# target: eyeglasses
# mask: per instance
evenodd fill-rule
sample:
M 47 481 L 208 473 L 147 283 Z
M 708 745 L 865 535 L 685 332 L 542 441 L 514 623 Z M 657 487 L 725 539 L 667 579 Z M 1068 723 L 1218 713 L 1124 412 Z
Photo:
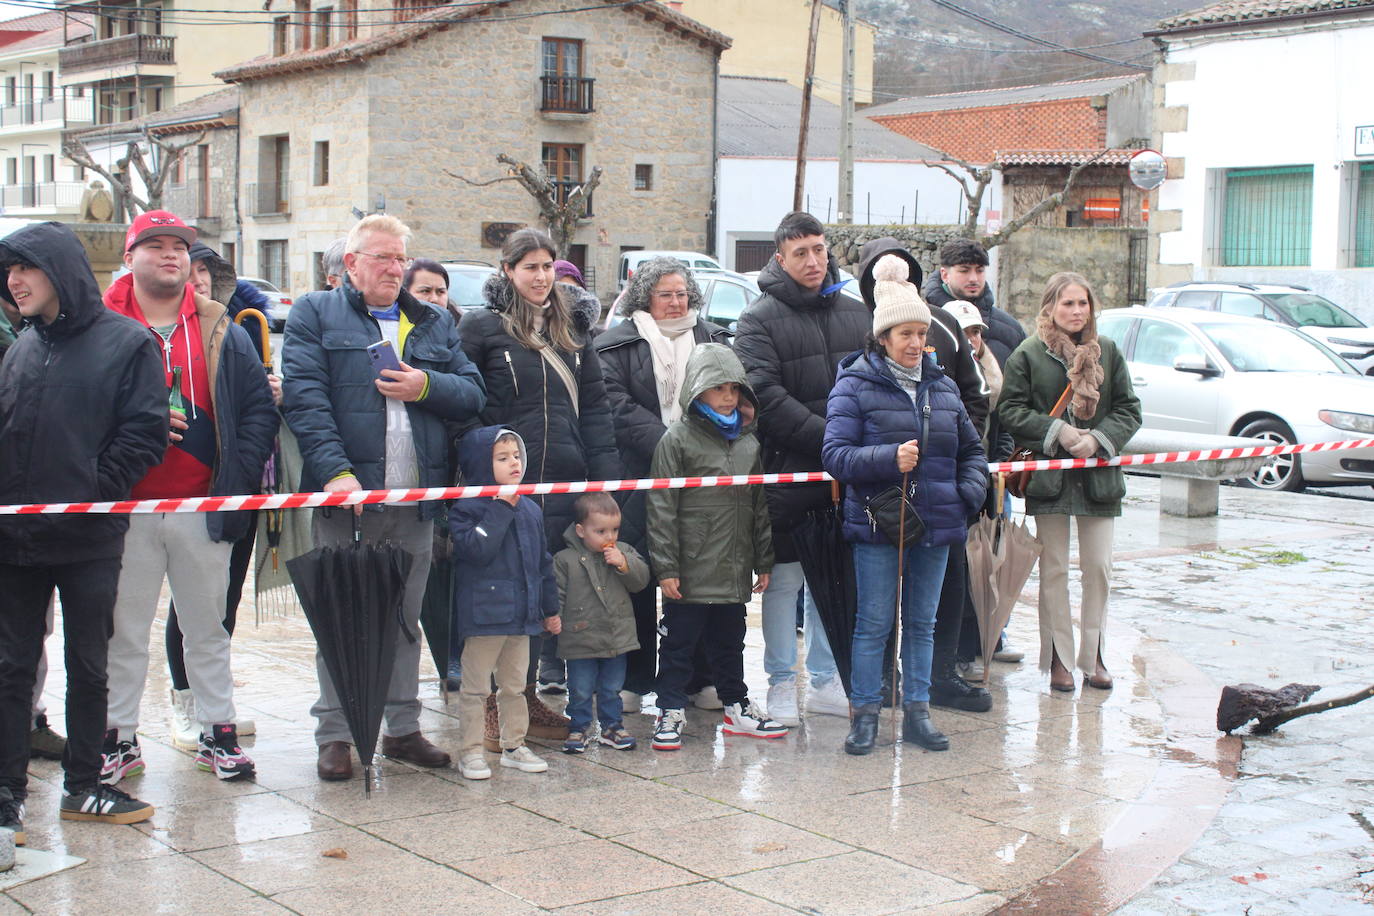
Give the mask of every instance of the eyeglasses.
M 404 270 L 409 268 L 413 262 L 413 259 L 405 256 L 394 256 L 362 251 L 360 251 L 356 254 L 365 255 L 378 261 L 391 262 L 398 266 Z
M 676 301 L 689 301 L 689 293 L 684 290 L 682 291 L 656 291 L 651 294 L 654 299 L 661 302 Z

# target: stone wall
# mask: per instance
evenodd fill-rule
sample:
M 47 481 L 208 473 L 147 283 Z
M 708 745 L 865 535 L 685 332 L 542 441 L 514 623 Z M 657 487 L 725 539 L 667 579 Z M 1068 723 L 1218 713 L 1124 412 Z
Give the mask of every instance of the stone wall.
M 860 259 L 859 254 L 863 245 L 870 240 L 886 237 L 896 237 L 917 259 L 926 275 L 938 268 L 938 251 L 945 242 L 963 236 L 962 226 L 949 225 L 922 225 L 908 226 L 886 225 L 845 225 L 831 224 L 825 226 L 826 238 L 830 249 L 842 268 L 854 272 Z
M 1092 285 L 1100 306 L 1110 308 L 1129 305 L 1129 241 L 1133 230 L 1105 228 L 1049 228 L 1027 227 L 1018 232 L 998 248 L 996 302 L 1030 327 L 1038 313 L 1041 295 L 1050 276 L 1059 271 L 1075 271 L 1085 276 Z

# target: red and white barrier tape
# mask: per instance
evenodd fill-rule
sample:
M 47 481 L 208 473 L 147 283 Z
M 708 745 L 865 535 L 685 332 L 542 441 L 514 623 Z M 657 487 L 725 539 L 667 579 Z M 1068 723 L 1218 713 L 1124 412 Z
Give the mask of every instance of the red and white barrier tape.
M 362 490 L 345 493 L 305 493 L 14 505 L 0 506 L 0 515 L 65 514 L 143 514 L 173 512 L 199 512 L 322 507 L 363 504 L 394 504 L 520 494 L 533 495 L 789 483 L 808 483 L 830 481 L 830 475 L 822 471 L 773 474 L 560 482 L 528 484 L 382 490 Z M 1125 455 L 1107 459 L 1090 458 L 1048 459 L 988 464 L 991 474 L 1023 470 L 1057 470 L 1120 466 L 1132 466 L 1261 457 L 1321 451 L 1374 448 L 1374 438 L 1278 446 L 1237 448 Z

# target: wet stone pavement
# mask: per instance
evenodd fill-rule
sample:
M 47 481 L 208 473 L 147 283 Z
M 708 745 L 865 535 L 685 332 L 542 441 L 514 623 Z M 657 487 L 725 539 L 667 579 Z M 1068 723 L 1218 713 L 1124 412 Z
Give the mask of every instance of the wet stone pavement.
M 29 847 L 83 857 L 86 864 L 13 887 L 0 880 L 0 914 L 107 911 L 175 912 L 208 905 L 220 913 L 368 911 L 378 913 L 933 913 L 1373 913 L 1374 702 L 1298 720 L 1268 738 L 1225 738 L 1214 731 L 1215 697 L 1222 683 L 1320 683 L 1320 700 L 1374 683 L 1373 503 L 1223 489 L 1221 519 L 1160 519 L 1153 480 L 1133 477 L 1126 515 L 1118 528 L 1116 581 L 1106 657 L 1117 689 L 1051 695 L 1035 666 L 1034 579 L 1010 626 L 1027 662 L 993 665 L 993 713 L 932 712 L 953 746 L 939 755 L 892 743 L 885 718 L 878 751 L 863 759 L 843 755 L 844 719 L 811 715 L 782 742 L 723 737 L 717 713 L 692 710 L 682 751 L 660 754 L 647 749 L 651 715 L 630 716 L 629 728 L 646 746 L 628 753 L 597 746 L 578 758 L 532 742 L 551 768 L 537 776 L 496 767 L 486 783 L 388 761 L 370 799 L 359 780 L 323 785 L 317 778 L 309 707 L 315 695 L 312 639 L 299 614 L 253 626 L 247 604 L 233 646 L 239 715 L 256 719 L 258 735 L 244 742 L 260 769 L 256 781 L 219 783 L 170 745 L 160 623 L 156 630 L 141 740 L 148 771 L 123 786 L 159 808 L 151 823 L 121 827 L 56 821 L 61 772 L 55 763 L 33 762 L 27 827 Z M 422 686 L 424 731 L 446 749 L 456 746 L 456 708 L 446 706 L 426 658 Z M 766 689 L 755 604 L 746 657 L 749 683 L 760 698 Z M 61 730 L 60 635 L 50 641 L 49 715 Z

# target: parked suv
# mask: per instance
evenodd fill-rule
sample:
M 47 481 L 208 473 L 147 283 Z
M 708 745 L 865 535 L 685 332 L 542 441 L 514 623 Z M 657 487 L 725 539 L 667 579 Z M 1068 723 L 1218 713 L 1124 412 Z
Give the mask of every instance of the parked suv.
M 620 262 L 618 280 L 618 288 L 623 289 L 639 264 L 648 259 L 656 257 L 671 257 L 683 262 L 693 271 L 704 270 L 720 271 L 724 269 L 715 258 L 709 255 L 697 252 L 664 250 L 636 250 L 623 253 Z
M 1155 292 L 1147 305 L 1194 308 L 1274 321 L 1298 329 L 1328 346 L 1366 375 L 1374 375 L 1374 330 L 1346 310 L 1304 287 L 1219 281 L 1191 281 L 1178 283 Z

